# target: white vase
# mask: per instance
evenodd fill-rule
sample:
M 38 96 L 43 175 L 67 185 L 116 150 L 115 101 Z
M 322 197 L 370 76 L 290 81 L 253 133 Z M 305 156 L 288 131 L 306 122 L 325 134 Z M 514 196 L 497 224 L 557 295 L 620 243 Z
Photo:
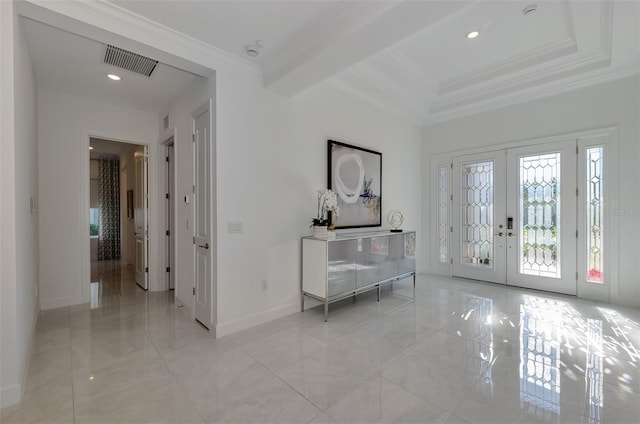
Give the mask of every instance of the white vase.
M 314 225 L 313 228 L 313 237 L 320 238 L 325 238 L 327 237 L 328 227 L 325 225 Z

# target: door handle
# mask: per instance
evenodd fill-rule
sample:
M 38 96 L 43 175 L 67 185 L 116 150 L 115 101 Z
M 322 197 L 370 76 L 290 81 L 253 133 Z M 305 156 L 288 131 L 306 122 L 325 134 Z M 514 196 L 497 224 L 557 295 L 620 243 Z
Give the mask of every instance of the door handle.
M 493 234 L 501 237 L 505 234 L 502 232 L 497 232 L 499 233 L 495 233 Z
M 208 249 L 209 247 L 208 243 L 205 243 L 205 245 L 199 245 L 197 246 L 205 249 Z
M 508 235 L 510 237 L 514 236 L 514 233 L 512 232 L 508 232 L 507 236 Z

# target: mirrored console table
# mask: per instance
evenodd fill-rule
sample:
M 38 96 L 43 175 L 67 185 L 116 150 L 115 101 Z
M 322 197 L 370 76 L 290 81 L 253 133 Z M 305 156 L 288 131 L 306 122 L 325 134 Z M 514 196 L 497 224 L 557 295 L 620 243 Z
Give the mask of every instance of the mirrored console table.
M 335 239 L 308 237 L 302 238 L 302 269 L 301 310 L 304 311 L 305 296 L 324 302 L 324 317 L 327 322 L 329 303 L 352 296 L 365 291 L 377 289 L 379 302 L 381 285 L 413 276 L 413 284 L 415 288 L 415 254 L 416 236 L 415 231 L 394 232 L 383 231 L 375 232 L 344 234 L 337 235 Z

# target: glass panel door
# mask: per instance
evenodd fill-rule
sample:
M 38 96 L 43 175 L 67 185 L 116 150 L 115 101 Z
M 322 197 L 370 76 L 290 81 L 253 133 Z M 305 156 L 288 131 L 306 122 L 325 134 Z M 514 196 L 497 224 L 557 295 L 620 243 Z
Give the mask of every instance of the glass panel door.
M 505 151 L 499 151 L 480 154 L 455 157 L 453 161 L 453 232 L 454 248 L 452 253 L 453 261 L 453 275 L 481 280 L 501 283 L 505 282 L 505 227 L 504 219 L 506 186 L 504 174 L 505 170 Z
M 507 284 L 568 294 L 576 294 L 576 140 L 569 141 L 526 147 L 508 150 L 507 157 L 508 168 L 507 173 Z
M 518 254 L 519 270 L 521 274 L 544 276 L 556 278 L 560 277 L 559 243 L 560 213 L 560 163 L 561 159 L 560 153 L 555 153 L 519 157 L 519 171 L 518 204 L 519 214 L 518 237 Z

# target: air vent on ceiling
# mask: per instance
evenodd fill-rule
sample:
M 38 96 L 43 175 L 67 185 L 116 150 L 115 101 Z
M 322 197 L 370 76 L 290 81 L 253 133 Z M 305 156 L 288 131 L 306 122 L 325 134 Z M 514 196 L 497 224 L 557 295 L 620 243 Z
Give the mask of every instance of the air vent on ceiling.
M 157 65 L 158 61 L 111 45 L 107 45 L 104 59 L 104 63 L 114 66 L 133 72 L 150 77 Z

